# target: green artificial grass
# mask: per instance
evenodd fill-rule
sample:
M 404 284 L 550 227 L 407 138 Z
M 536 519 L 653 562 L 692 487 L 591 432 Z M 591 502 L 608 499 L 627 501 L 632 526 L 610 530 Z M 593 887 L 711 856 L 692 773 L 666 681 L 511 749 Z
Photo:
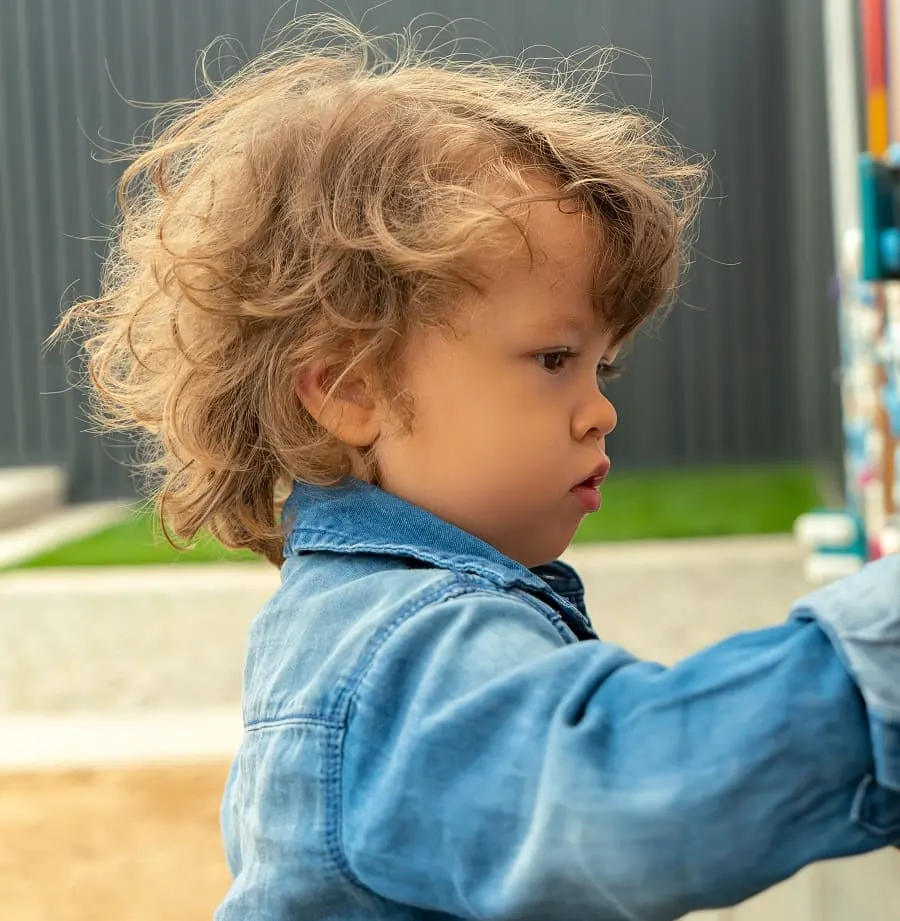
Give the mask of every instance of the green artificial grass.
M 585 518 L 575 537 L 575 542 L 587 542 L 780 533 L 790 532 L 797 516 L 821 504 L 822 498 L 816 475 L 808 468 L 796 466 L 693 469 L 658 473 L 612 475 L 602 488 L 604 503 L 600 511 Z
M 253 562 L 262 559 L 249 551 L 233 551 L 225 548 L 209 535 L 198 537 L 189 550 L 177 550 L 167 542 L 150 514 L 142 511 L 134 513 L 122 522 L 18 564 L 15 568 L 135 565 L 172 563 Z
M 604 505 L 601 511 L 585 518 L 575 537 L 576 544 L 589 542 L 789 532 L 797 516 L 822 503 L 815 474 L 807 468 L 792 466 L 697 469 L 639 474 L 613 474 L 603 488 Z M 177 551 L 158 534 L 150 515 L 138 511 L 123 522 L 22 563 L 17 568 L 158 564 L 170 562 L 253 561 L 260 559 L 249 552 L 227 551 L 209 536 L 198 539 L 189 551 Z

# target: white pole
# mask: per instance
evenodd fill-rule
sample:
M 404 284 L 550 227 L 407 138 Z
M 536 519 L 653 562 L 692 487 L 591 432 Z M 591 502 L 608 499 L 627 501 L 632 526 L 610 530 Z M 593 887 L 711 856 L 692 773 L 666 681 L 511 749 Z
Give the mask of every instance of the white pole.
M 823 0 L 827 107 L 835 257 L 839 266 L 843 264 L 845 252 L 847 232 L 859 230 L 860 224 L 860 210 L 858 180 L 859 131 L 856 78 L 856 56 L 854 44 L 855 0 Z

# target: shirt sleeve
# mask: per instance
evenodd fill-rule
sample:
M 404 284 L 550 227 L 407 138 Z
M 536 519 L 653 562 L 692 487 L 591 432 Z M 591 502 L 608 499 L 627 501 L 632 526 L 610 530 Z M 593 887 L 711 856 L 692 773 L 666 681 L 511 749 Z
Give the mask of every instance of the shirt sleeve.
M 865 699 L 873 745 L 875 776 L 879 783 L 893 791 L 900 791 L 900 615 L 900 556 L 890 556 L 863 568 L 858 574 L 831 584 L 807 596 L 795 606 L 792 615 L 795 619 L 816 621 L 829 637 L 842 660 L 853 676 Z
M 735 904 L 817 860 L 859 853 L 900 841 L 900 798 L 896 786 L 900 733 L 888 705 L 900 677 L 883 673 L 897 655 L 898 599 L 878 622 L 894 624 L 877 657 L 848 642 L 861 634 L 851 623 L 860 604 L 851 592 L 810 598 L 785 625 L 732 637 L 669 668 L 638 660 L 619 648 L 594 640 L 568 646 L 540 614 L 518 599 L 479 592 L 433 604 L 398 625 L 372 656 L 353 693 L 339 780 L 341 842 L 348 872 L 357 883 L 391 900 L 464 918 L 670 920 L 692 911 Z M 893 580 L 896 566 L 865 577 L 876 583 Z M 876 714 L 866 707 L 870 695 L 882 707 Z

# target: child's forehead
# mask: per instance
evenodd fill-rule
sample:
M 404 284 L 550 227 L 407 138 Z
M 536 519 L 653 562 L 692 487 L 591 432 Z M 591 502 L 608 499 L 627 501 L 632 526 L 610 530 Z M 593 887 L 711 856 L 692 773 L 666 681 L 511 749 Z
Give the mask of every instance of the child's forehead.
M 610 324 L 599 307 L 593 283 L 593 261 L 590 253 L 584 253 L 584 264 L 573 258 L 570 252 L 558 254 L 551 249 L 545 253 L 535 252 L 535 264 L 530 266 L 526 260 L 519 258 L 498 277 L 491 279 L 481 294 L 473 299 L 472 310 L 464 320 L 470 328 L 490 329 L 528 339 L 555 338 L 603 334 Z
M 507 234 L 493 247 L 488 247 L 482 252 L 487 276 L 499 282 L 526 275 L 557 292 L 576 287 L 589 291 L 593 289 L 598 265 L 602 255 L 602 235 L 596 221 L 580 203 L 556 197 L 513 205 L 510 210 L 518 229 Z
M 472 257 L 480 280 L 474 302 L 475 314 L 460 318 L 465 326 L 486 324 L 517 335 L 552 338 L 570 333 L 593 336 L 617 329 L 617 299 L 609 270 L 615 272 L 614 257 L 609 245 L 608 232 L 589 204 L 549 182 L 532 183 L 525 197 L 497 195 L 493 203 L 512 219 L 507 226 L 482 240 Z M 495 310 L 501 306 L 507 308 L 490 317 L 481 312 L 486 306 Z

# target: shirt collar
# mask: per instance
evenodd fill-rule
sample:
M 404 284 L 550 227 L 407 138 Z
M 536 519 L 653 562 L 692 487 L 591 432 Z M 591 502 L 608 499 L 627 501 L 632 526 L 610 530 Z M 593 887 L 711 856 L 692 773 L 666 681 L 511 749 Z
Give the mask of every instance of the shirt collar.
M 575 570 L 559 560 L 529 569 L 501 553 L 490 544 L 421 508 L 368 483 L 349 477 L 335 486 L 319 486 L 296 482 L 283 511 L 286 556 L 314 551 L 378 554 L 417 560 L 437 567 L 475 574 L 488 579 L 504 589 L 519 587 L 548 601 L 562 614 L 568 625 L 580 639 L 595 638 L 584 605 L 584 587 Z

